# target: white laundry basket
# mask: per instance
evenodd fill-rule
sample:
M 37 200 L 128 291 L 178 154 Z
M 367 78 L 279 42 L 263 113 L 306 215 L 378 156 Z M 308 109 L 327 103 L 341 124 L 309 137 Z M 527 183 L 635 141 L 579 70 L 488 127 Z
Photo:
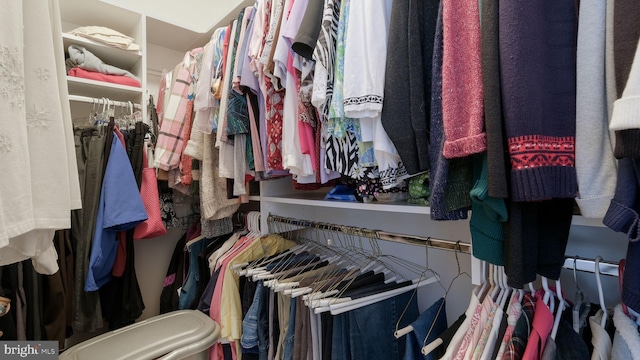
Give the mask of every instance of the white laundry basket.
M 208 349 L 218 340 L 220 332 L 219 326 L 208 315 L 196 310 L 182 310 L 156 316 L 120 329 L 109 332 L 85 341 L 70 348 L 59 355 L 60 360 L 135 360 L 160 359 L 164 360 L 185 359 L 208 359 Z

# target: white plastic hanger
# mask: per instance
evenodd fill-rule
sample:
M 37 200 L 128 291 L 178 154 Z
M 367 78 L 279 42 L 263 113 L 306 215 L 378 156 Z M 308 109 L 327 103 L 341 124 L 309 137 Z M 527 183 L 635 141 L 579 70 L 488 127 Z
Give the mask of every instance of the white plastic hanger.
M 603 290 L 602 287 L 600 275 L 600 270 L 599 263 L 602 259 L 602 257 L 598 255 L 595 260 L 595 271 L 597 287 L 600 305 L 603 312 L 601 323 L 601 327 L 604 329 L 608 318 L 608 314 L 604 300 Z
M 496 301 L 497 303 L 499 294 L 500 294 L 501 288 L 499 285 L 498 273 L 497 268 L 494 264 L 490 264 L 490 272 L 489 270 L 490 276 L 489 275 L 491 287 L 490 288 L 490 297 L 495 303 Z
M 533 288 L 533 284 L 534 283 L 530 282 L 529 281 L 528 286 L 530 293 L 530 295 L 535 297 L 536 293 L 536 291 L 534 287 Z
M 544 291 L 544 295 L 543 300 L 544 303 L 550 310 L 553 313 L 555 309 L 555 302 L 554 298 L 555 296 L 548 286 L 548 280 L 547 278 L 543 276 L 542 279 L 542 283 Z
M 504 270 L 504 266 L 498 266 L 501 283 L 503 289 L 503 293 L 499 303 L 500 309 L 504 309 L 506 302 L 510 297 L 509 295 L 512 293 L 512 289 L 508 286 L 507 282 L 507 278 L 506 274 Z
M 560 280 L 558 279 L 556 282 L 556 295 L 559 301 L 559 305 L 558 310 L 555 316 L 554 322 L 551 334 L 550 333 L 551 338 L 555 340 L 559 325 L 564 309 L 568 307 L 569 304 L 564 300 L 562 292 Z
M 437 275 L 431 277 L 404 287 L 376 294 L 353 300 L 348 298 L 348 301 L 342 301 L 336 304 L 330 304 L 329 308 L 332 315 L 337 315 L 385 300 L 404 293 L 411 290 L 431 284 L 438 281 L 439 277 Z M 337 299 L 342 300 L 343 298 Z

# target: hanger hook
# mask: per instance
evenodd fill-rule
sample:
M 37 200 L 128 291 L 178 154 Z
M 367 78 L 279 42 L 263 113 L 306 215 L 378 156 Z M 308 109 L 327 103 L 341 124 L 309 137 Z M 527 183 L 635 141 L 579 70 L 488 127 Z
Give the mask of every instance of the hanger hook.
M 429 269 L 429 249 L 430 241 L 431 237 L 429 235 L 425 243 L 425 263 L 426 269 Z
M 577 292 L 582 292 L 579 286 L 579 283 L 577 279 L 577 263 L 578 257 L 579 256 L 575 255 L 573 261 L 573 273 L 574 281 L 576 285 Z
M 461 267 L 458 254 L 461 250 L 461 246 L 460 243 L 462 243 L 458 240 L 457 242 L 456 240 L 456 248 L 454 249 L 454 253 L 457 265 L 457 274 L 460 275 L 461 273 Z

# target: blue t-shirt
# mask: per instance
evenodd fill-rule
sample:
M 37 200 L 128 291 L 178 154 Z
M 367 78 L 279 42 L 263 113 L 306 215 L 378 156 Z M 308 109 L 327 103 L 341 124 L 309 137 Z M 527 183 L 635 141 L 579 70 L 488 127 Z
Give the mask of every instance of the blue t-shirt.
M 103 180 L 94 236 L 91 251 L 89 267 L 84 289 L 86 291 L 96 291 L 111 279 L 111 274 L 116 255 L 118 243 L 116 236 L 117 232 L 131 229 L 148 218 L 145 208 L 140 195 L 130 161 L 117 135 L 114 133 L 112 144 Z

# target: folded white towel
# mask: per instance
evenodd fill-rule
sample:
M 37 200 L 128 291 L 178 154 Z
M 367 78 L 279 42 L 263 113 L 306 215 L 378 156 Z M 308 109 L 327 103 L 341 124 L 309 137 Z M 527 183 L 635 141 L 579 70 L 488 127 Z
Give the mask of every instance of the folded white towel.
M 135 39 L 109 28 L 102 26 L 84 26 L 75 29 L 69 32 L 71 34 L 87 38 L 115 47 L 132 51 L 139 51 L 140 47 L 138 44 L 134 43 Z

